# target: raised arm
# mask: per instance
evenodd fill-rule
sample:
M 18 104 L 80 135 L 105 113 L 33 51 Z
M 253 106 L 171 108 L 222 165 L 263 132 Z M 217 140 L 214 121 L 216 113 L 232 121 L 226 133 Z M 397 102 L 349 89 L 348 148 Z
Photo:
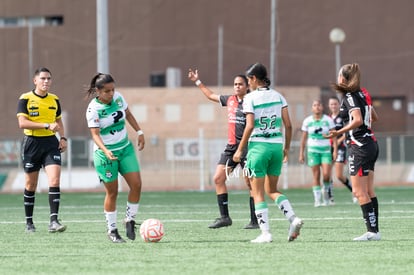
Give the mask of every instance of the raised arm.
M 216 94 L 203 84 L 199 78 L 198 70 L 194 70 L 190 68 L 188 74 L 188 78 L 196 84 L 194 85 L 197 85 L 206 97 L 210 100 L 215 102 L 219 102 L 219 95 Z

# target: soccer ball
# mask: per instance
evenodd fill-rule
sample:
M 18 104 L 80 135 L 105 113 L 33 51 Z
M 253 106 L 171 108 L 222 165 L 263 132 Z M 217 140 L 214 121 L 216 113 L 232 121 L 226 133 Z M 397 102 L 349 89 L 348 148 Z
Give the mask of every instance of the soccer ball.
M 151 218 L 146 220 L 141 224 L 140 229 L 140 234 L 142 239 L 146 242 L 159 242 L 162 238 L 164 235 L 164 228 L 163 224 L 160 220 L 152 218 Z

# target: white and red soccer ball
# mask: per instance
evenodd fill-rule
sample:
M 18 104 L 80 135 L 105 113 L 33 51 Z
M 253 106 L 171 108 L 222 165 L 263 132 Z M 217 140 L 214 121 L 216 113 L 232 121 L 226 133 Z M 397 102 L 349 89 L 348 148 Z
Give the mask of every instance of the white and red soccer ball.
M 146 220 L 141 224 L 140 229 L 140 234 L 142 239 L 146 242 L 158 242 L 163 238 L 164 234 L 164 228 L 163 224 L 160 220 L 152 218 Z

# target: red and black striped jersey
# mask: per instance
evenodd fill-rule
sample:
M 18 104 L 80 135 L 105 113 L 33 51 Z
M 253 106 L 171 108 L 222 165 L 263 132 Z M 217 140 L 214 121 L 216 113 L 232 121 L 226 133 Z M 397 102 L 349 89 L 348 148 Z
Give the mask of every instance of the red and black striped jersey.
M 238 144 L 242 138 L 243 134 L 246 124 L 246 118 L 243 112 L 243 100 L 239 100 L 236 95 L 220 95 L 219 100 L 220 104 L 227 107 L 228 119 L 228 144 L 233 145 Z

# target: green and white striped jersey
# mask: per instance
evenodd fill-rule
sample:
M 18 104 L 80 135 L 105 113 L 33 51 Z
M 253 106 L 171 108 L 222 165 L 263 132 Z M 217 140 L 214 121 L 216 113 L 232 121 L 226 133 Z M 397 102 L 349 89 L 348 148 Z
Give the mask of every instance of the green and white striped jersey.
M 281 143 L 285 142 L 284 141 L 282 129 L 282 109 L 288 106 L 285 98 L 278 92 L 272 89 L 266 88 L 259 88 L 247 94 L 244 99 L 243 108 L 244 113 L 253 113 L 255 118 L 255 123 L 254 128 L 249 140 L 251 142 Z
M 301 130 L 308 133 L 307 144 L 307 148 L 308 152 L 322 153 L 326 152 L 331 151 L 331 144 L 330 139 L 324 138 L 323 135 L 329 134 L 329 130 L 335 129 L 335 125 L 333 119 L 327 115 L 323 114 L 320 120 L 316 120 L 312 115 L 305 118 L 302 124 Z
M 115 91 L 113 99 L 110 104 L 105 104 L 101 102 L 96 98 L 95 98 L 89 103 L 86 114 L 87 123 L 89 128 L 100 128 L 100 135 L 106 147 L 110 150 L 120 150 L 127 146 L 129 143 L 126 126 L 126 117 L 125 110 L 129 107 L 121 94 Z M 98 149 L 96 144 L 94 150 Z

